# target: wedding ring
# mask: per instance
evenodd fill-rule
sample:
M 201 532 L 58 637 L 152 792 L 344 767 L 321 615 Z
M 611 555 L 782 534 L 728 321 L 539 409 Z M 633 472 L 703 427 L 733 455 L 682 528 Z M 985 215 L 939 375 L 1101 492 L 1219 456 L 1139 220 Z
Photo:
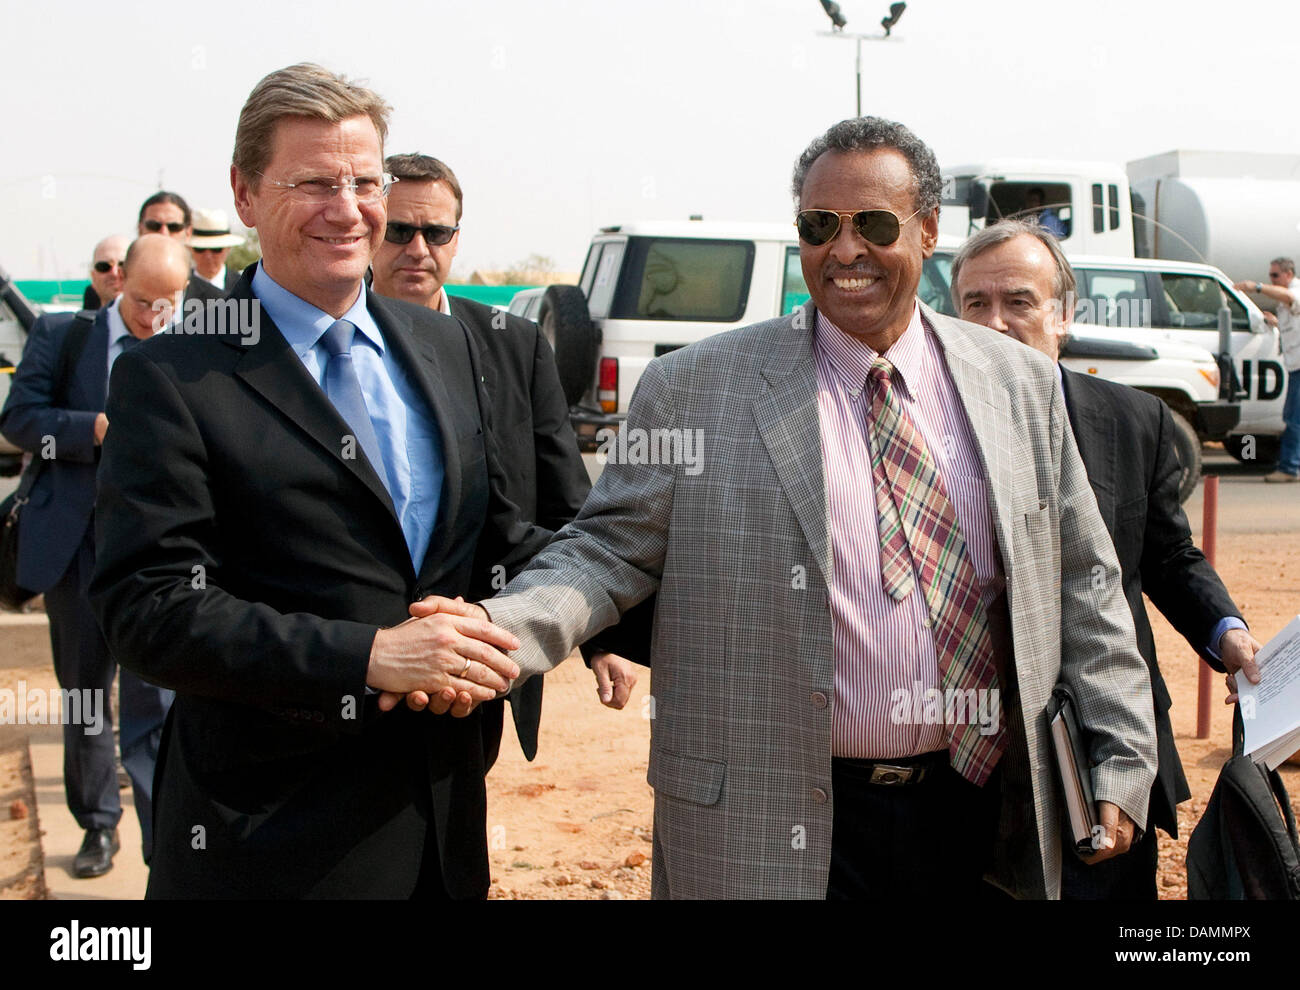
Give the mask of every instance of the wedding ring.
M 472 660 L 466 659 L 465 667 L 464 667 L 459 676 L 463 679 L 469 670 Z

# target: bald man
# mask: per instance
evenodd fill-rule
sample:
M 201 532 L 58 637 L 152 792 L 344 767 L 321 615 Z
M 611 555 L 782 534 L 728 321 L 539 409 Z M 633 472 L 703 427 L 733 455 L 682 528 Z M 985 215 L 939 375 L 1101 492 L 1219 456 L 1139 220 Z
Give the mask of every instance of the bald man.
M 156 233 L 139 237 L 122 255 L 120 293 L 94 314 L 49 314 L 34 323 L 0 417 L 0 431 L 14 444 L 36 455 L 29 470 L 38 472 L 22 517 L 17 578 L 22 586 L 45 595 L 56 674 L 62 689 L 91 691 L 76 720 L 64 725 L 64 779 L 69 808 L 86 834 L 73 862 L 76 877 L 95 877 L 108 872 L 119 845 L 117 826 L 122 814 L 114 758 L 111 706 L 107 704 L 116 668 L 87 600 L 87 590 L 94 564 L 93 523 L 96 466 L 110 427 L 105 410 L 109 371 L 119 355 L 168 324 L 174 300 L 189 280 L 190 258 L 183 243 Z M 152 855 L 152 784 L 162 725 L 173 693 L 154 688 L 123 668 L 120 681 L 121 748 L 143 834 L 144 861 Z
M 83 296 L 83 308 L 92 311 L 112 302 L 121 290 L 122 280 L 122 265 L 129 242 L 125 236 L 110 235 L 99 242 L 94 248 L 90 268 L 90 283 Z

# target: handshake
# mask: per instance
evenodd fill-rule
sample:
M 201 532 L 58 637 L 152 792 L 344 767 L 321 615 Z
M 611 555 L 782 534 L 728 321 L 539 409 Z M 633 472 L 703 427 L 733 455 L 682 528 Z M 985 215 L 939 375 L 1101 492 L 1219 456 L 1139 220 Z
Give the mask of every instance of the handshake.
M 411 617 L 400 625 L 380 630 L 374 637 L 367 672 L 366 685 L 379 691 L 380 711 L 389 711 L 404 699 L 410 709 L 464 717 L 481 703 L 506 694 L 521 671 L 504 651 L 519 649 L 517 637 L 490 622 L 481 605 L 439 596 L 430 596 L 409 606 Z M 637 679 L 633 663 L 621 657 L 603 652 L 591 658 L 601 703 L 618 710 L 624 706 Z

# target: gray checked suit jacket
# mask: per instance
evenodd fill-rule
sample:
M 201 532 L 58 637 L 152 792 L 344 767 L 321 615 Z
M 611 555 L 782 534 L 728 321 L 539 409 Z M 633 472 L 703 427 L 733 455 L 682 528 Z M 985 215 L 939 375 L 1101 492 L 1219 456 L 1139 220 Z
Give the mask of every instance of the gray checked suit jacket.
M 833 656 L 827 586 L 833 580 L 812 345 L 815 314 L 810 304 L 790 315 L 712 337 L 651 362 L 638 385 L 624 431 L 699 431 L 699 457 L 662 464 L 666 433 L 647 432 L 644 456 L 631 446 L 624 462 L 608 464 L 579 516 L 487 606 L 494 620 L 518 635 L 524 646 L 514 655 L 525 675 L 545 671 L 637 602 L 658 591 L 653 641 L 653 718 L 648 780 L 654 789 L 653 895 L 676 898 L 824 898 L 831 855 Z M 1003 765 L 1003 803 L 994 882 L 1019 897 L 1059 897 L 1061 823 L 1043 712 L 1058 679 L 1071 684 L 1092 739 L 1096 797 L 1116 803 L 1142 827 L 1156 765 L 1149 675 L 1138 652 L 1116 558 L 1074 442 L 1053 368 L 1044 356 L 991 330 L 921 309 L 941 344 L 985 466 L 990 506 L 1006 576 L 1015 672 L 1003 695 L 1012 737 Z M 953 841 L 961 841 L 962 822 L 952 822 Z

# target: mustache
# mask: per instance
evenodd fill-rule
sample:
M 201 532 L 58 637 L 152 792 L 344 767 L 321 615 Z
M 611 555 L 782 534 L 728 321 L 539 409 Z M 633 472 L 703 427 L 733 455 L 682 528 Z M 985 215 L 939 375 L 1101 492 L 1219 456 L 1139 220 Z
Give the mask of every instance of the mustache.
M 823 275 L 828 278 L 840 278 L 844 279 L 859 278 L 875 278 L 880 279 L 885 277 L 885 273 L 880 269 L 874 266 L 866 264 L 857 264 L 852 266 L 828 265 L 823 268 Z

